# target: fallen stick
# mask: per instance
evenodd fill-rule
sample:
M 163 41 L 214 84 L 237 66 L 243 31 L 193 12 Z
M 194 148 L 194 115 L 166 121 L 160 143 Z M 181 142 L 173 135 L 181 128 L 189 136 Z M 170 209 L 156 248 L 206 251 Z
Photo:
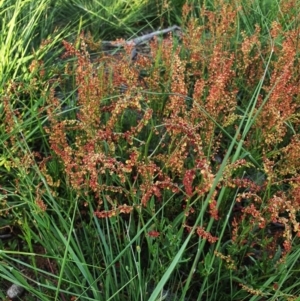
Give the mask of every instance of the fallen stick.
M 144 35 L 140 37 L 135 38 L 127 42 L 125 42 L 129 44 L 133 43 L 136 45 L 138 45 L 153 38 L 155 36 L 162 35 L 172 31 L 178 30 L 181 31 L 181 28 L 175 25 L 174 26 L 161 30 L 156 31 L 149 34 Z
M 136 46 L 147 41 L 151 39 L 155 36 L 162 35 L 172 31 L 178 30 L 181 31 L 181 28 L 178 26 L 174 25 L 174 26 L 161 30 L 155 31 L 151 33 L 143 35 L 143 36 L 128 40 L 129 41 L 125 41 L 125 44 L 129 45 L 133 45 L 132 44 Z M 104 46 L 113 47 L 123 47 L 124 44 L 111 41 L 102 41 L 102 43 Z

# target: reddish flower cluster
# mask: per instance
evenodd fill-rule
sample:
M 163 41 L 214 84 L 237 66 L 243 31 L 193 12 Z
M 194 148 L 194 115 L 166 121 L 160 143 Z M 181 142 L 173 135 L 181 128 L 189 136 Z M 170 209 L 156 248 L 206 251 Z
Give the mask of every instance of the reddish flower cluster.
M 160 235 L 160 233 L 156 231 L 149 231 L 148 234 L 148 236 L 155 238 L 159 237 Z
M 195 177 L 195 171 L 193 170 L 187 170 L 185 173 L 183 180 L 183 183 L 187 196 L 190 197 L 193 195 L 193 190 L 194 192 L 193 185 L 193 181 Z
M 197 228 L 196 226 L 196 232 L 198 235 L 200 237 L 207 240 L 210 243 L 215 243 L 218 239 L 219 238 L 212 235 L 212 234 L 206 231 L 205 230 L 203 227 L 198 226 Z M 192 227 L 185 224 L 184 227 L 190 232 L 192 229 Z

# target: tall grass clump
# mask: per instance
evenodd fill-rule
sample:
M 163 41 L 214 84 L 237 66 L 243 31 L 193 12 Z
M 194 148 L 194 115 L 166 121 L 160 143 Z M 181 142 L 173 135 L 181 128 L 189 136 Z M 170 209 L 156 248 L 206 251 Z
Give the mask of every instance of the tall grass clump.
M 101 52 L 95 60 L 90 58 L 91 38 L 82 32 L 72 44 L 68 39 L 63 40 L 64 54 L 60 58 L 64 71 L 55 66 L 46 66 L 42 60 L 33 60 L 30 65 L 30 84 L 16 79 L 3 86 L 1 116 L 3 123 L 1 130 L 3 151 L 1 166 L 1 181 L 12 184 L 1 186 L 3 231 L 16 238 L 8 241 L 1 240 L 2 247 L 0 268 L 4 286 L 12 282 L 26 289 L 26 299 L 59 300 L 297 300 L 300 291 L 295 284 L 299 271 L 299 167 L 299 33 L 297 11 L 291 6 L 292 1 L 278 2 L 267 16 L 263 6 L 251 1 L 221 1 L 217 3 L 187 3 L 182 7 L 182 31 L 149 41 L 149 53 L 132 59 L 133 45 L 121 39 L 117 40 L 124 51 L 112 54 Z M 255 25 L 251 20 L 253 12 L 261 17 Z

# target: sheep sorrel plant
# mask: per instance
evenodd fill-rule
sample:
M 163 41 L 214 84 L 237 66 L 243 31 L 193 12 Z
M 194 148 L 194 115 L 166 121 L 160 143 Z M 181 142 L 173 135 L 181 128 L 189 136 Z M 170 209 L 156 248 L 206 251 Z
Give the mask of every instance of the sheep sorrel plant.
M 261 44 L 258 25 L 251 37 L 236 30 L 239 9 L 224 3 L 217 12 L 202 9 L 200 20 L 190 16 L 191 7 L 184 6 L 183 17 L 186 23 L 180 38 L 170 34 L 161 41 L 155 39 L 150 42 L 150 56 L 139 55 L 135 60 L 130 59 L 134 46 L 123 42 L 125 52 L 110 56 L 101 55 L 96 62 L 91 63 L 84 36 L 80 36 L 80 49 L 65 41 L 66 56 L 76 57 L 75 69 L 76 95 L 73 118 L 66 115 L 60 99 L 55 98 L 54 89 L 49 97 L 49 124 L 47 131 L 51 148 L 60 161 L 60 167 L 65 175 L 65 185 L 76 193 L 82 213 L 91 207 L 97 217 L 105 222 L 108 217 L 126 225 L 129 217 L 131 228 L 142 227 L 152 218 L 153 227 L 140 237 L 141 253 L 148 253 L 143 269 L 144 273 L 158 255 L 160 265 L 170 266 L 168 270 L 163 269 L 148 279 L 153 283 L 161 282 L 150 298 L 152 301 L 170 277 L 174 290 L 185 296 L 197 292 L 198 298 L 208 298 L 210 294 L 222 291 L 224 298 L 240 300 L 248 295 L 272 296 L 277 272 L 291 250 L 293 235 L 298 233 L 297 210 L 294 194 L 297 189 L 298 173 L 297 164 L 292 164 L 292 178 L 282 177 L 290 173 L 283 170 L 283 161 L 297 160 L 297 128 L 298 124 L 297 107 L 298 79 L 292 68 L 296 59 L 297 44 L 290 42 L 295 39 L 296 29 L 285 32 L 280 47 L 274 44 L 279 35 L 277 23 L 273 23 L 271 44 Z M 278 167 L 274 168 L 273 158 L 280 158 Z M 166 252 L 153 249 L 153 238 L 157 247 Z M 239 74 L 245 74 L 248 78 L 239 78 Z M 217 276 L 224 283 L 215 282 Z M 232 50 L 233 41 L 239 41 Z M 286 141 L 280 145 L 284 134 Z M 283 105 L 281 116 L 279 103 Z M 127 240 L 121 236 L 120 243 Z M 292 129 L 287 136 L 288 127 Z
M 17 171 L 18 179 L 5 177 L 16 185 L 14 190 L 3 190 L 5 213 L 17 216 L 18 231 L 27 245 L 13 246 L 21 251 L 17 255 L 6 248 L 1 254 L 4 264 L 0 265 L 1 273 L 24 287 L 33 295 L 43 300 L 295 300 L 300 294 L 295 282 L 298 277 L 299 209 L 299 75 L 298 18 L 295 10 L 287 11 L 287 1 L 272 12 L 274 23 L 269 20 L 248 26 L 247 18 L 254 10 L 252 1 L 220 1 L 201 6 L 199 12 L 194 5 L 183 5 L 181 28 L 168 34 L 148 40 L 148 51 L 138 52 L 139 45 L 120 39 L 113 43 L 120 48 L 113 53 L 99 51 L 96 58 L 90 54 L 92 48 L 105 46 L 82 33 L 74 43 L 63 41 L 65 51 L 59 62 L 64 62 L 64 71 L 48 70 L 54 75 L 50 80 L 44 77 L 44 63 L 35 61 L 31 64 L 32 80 L 28 86 L 13 81 L 2 96 L 1 112 L 5 125 L 0 128 L 6 135 L 5 148 L 16 160 L 7 160 L 1 165 Z M 42 120 L 37 126 L 33 117 L 26 120 L 20 112 L 20 89 L 32 98 L 43 97 L 42 105 L 35 108 Z M 25 138 L 27 132 L 36 132 L 38 127 L 43 133 L 40 138 L 43 148 Z M 24 204 L 7 206 L 10 197 L 23 200 Z M 282 11 L 289 12 L 286 19 L 281 15 Z

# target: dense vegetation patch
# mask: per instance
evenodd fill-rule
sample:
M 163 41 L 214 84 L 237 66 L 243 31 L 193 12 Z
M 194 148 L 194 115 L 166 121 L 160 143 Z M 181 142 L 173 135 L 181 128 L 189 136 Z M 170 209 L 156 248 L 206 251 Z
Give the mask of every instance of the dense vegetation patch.
M 26 289 L 24 298 L 46 300 L 164 300 L 297 300 L 300 291 L 295 284 L 298 277 L 300 140 L 299 135 L 299 16 L 292 1 L 272 2 L 268 11 L 263 4 L 246 1 L 231 1 L 175 3 L 175 10 L 167 0 L 141 21 L 139 33 L 133 30 L 138 24 L 136 19 L 150 3 L 115 6 L 116 12 L 109 13 L 104 4 L 99 4 L 103 28 L 114 30 L 112 35 L 103 35 L 102 39 L 95 30 L 95 9 L 75 1 L 41 2 L 19 1 L 19 6 L 0 4 L 2 17 L 9 23 L 0 23 L 2 28 L 0 69 L 4 76 L 1 82 L 0 126 L 1 144 L 0 162 L 1 216 L 1 284 L 7 288 L 13 283 Z M 75 18 L 78 28 L 68 27 L 67 17 L 59 23 L 51 9 L 60 13 L 66 5 L 86 13 Z M 136 33 L 140 37 L 154 33 L 157 20 L 166 27 L 179 23 L 165 34 L 157 34 L 141 43 L 129 35 Z M 44 29 L 45 36 L 39 40 L 34 29 L 48 18 L 52 25 Z M 110 41 L 119 34 L 115 20 L 122 20 L 124 27 L 123 37 Z M 24 20 L 28 27 L 22 27 Z

